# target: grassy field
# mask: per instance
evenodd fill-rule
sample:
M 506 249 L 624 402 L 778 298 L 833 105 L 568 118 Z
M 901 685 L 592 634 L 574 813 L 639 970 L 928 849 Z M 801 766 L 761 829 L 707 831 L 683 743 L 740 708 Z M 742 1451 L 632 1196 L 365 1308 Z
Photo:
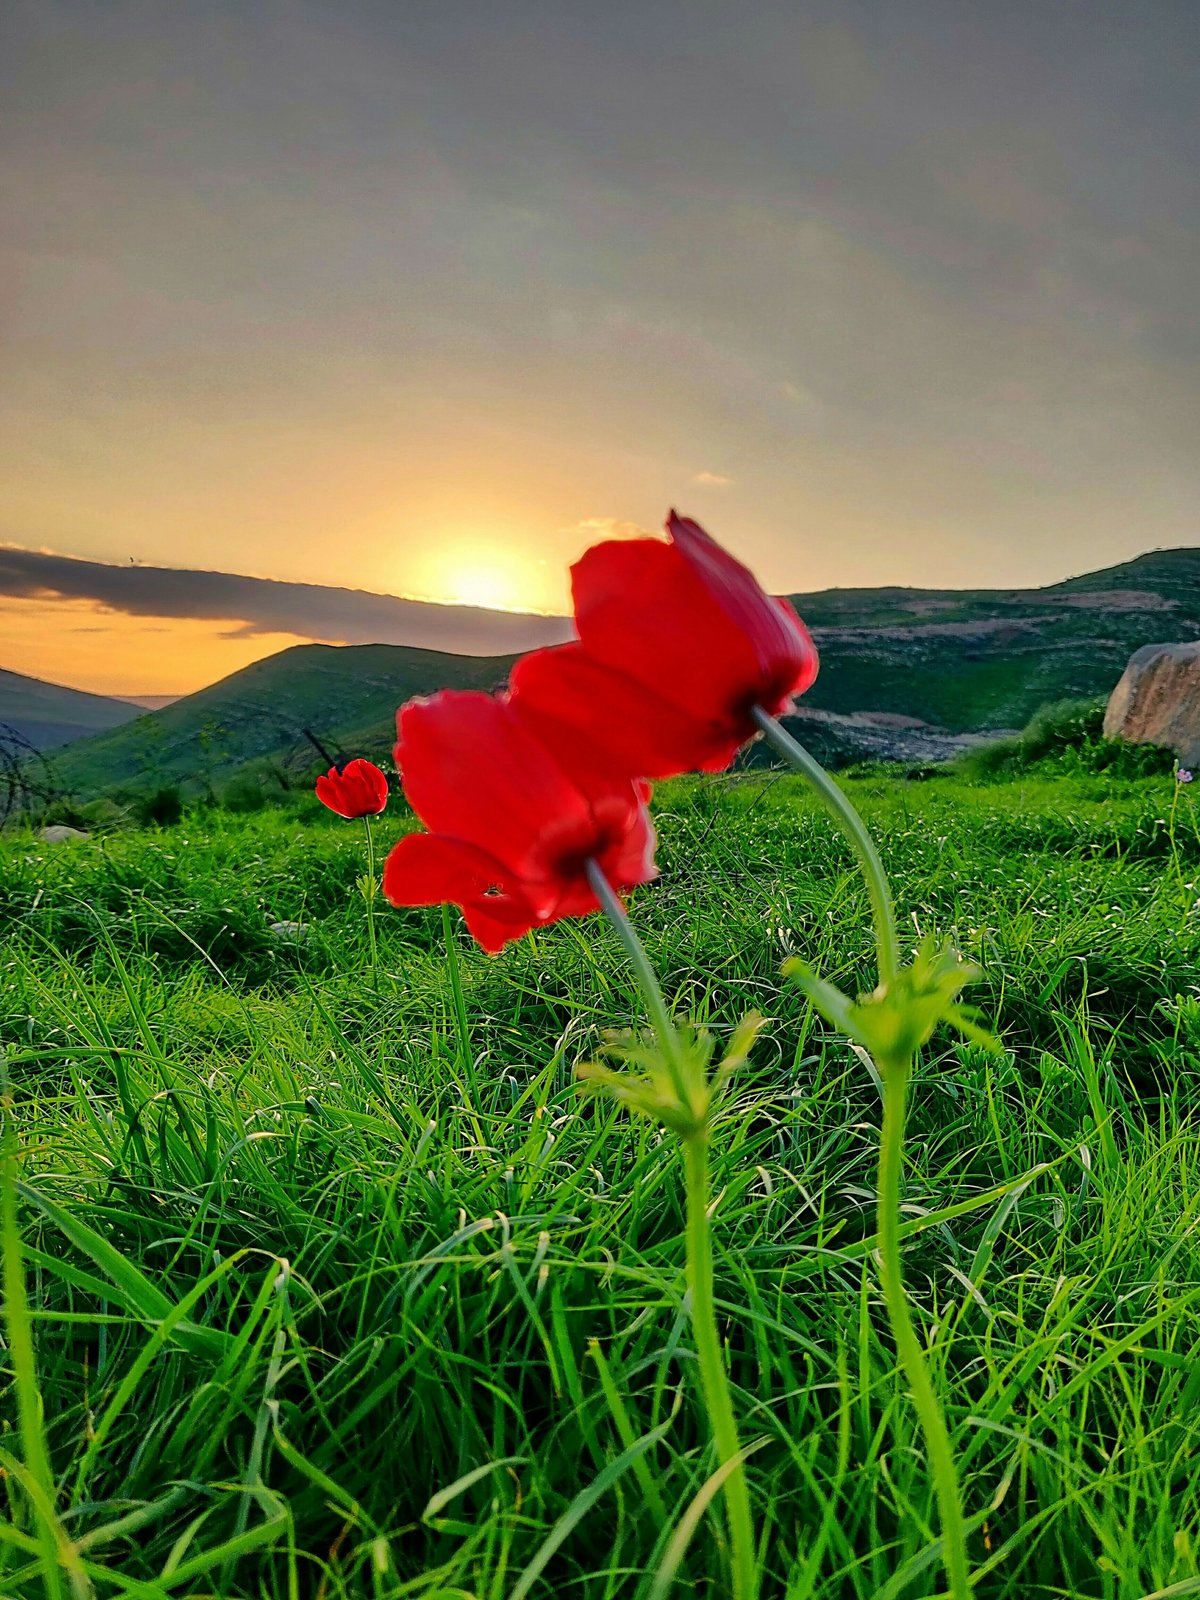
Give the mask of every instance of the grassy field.
M 53 847 L 21 834 L 0 841 L 0 1029 L 21 1184 L 6 1224 L 9 1316 L 0 1399 L 9 1523 L 0 1523 L 0 1593 L 17 1596 L 510 1597 L 652 1598 L 678 1528 L 713 1468 L 683 1295 L 679 1156 L 661 1130 L 577 1093 L 572 1069 L 640 1010 L 619 945 L 602 920 L 560 925 L 489 961 L 459 935 L 463 1006 L 456 1005 L 438 911 L 381 914 L 379 974 L 371 977 L 356 884 L 362 835 L 312 803 L 288 813 L 191 813 L 180 826 Z M 959 1461 L 982 1600 L 1161 1600 L 1200 1592 L 1200 840 L 1193 795 L 1164 779 L 1050 779 L 983 787 L 860 779 L 851 786 L 893 873 L 903 931 L 950 933 L 987 974 L 969 996 L 998 1028 L 1005 1054 L 936 1039 L 917 1075 L 908 1148 L 905 1273 Z M 632 913 L 676 1007 L 723 1035 L 752 1008 L 769 1019 L 713 1146 L 717 1293 L 766 1574 L 762 1593 L 794 1600 L 906 1600 L 939 1592 L 931 1484 L 879 1300 L 872 1204 L 880 1103 L 870 1069 L 778 975 L 785 956 L 799 952 L 849 989 L 872 983 L 868 910 L 847 851 L 794 779 L 753 775 L 664 786 L 656 800 L 662 881 L 633 896 Z M 39 1496 L 36 1438 L 18 1431 L 14 1373 L 31 1394 L 16 1276 L 18 1227 L 53 1497 Z M 700 1516 L 672 1594 L 728 1594 L 723 1522 Z

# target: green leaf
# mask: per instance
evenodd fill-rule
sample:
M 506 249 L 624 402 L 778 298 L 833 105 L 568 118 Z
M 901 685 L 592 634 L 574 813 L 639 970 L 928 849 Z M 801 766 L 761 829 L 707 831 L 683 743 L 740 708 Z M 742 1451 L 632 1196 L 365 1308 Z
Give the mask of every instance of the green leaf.
M 968 1012 L 956 1003 L 961 990 L 980 975 L 978 967 L 962 961 L 953 947 L 925 940 L 909 966 L 900 969 L 892 983 L 854 1001 L 796 957 L 783 967 L 784 975 L 798 982 L 817 1010 L 833 1025 L 866 1049 L 881 1066 L 908 1061 L 927 1042 L 939 1024 L 945 1023 L 983 1046 L 998 1051 L 999 1042 L 976 1023 Z
M 720 1065 L 710 1078 L 708 1067 L 716 1041 L 704 1030 L 681 1029 L 677 1034 L 675 1058 L 670 1060 L 656 1040 L 631 1036 L 614 1038 L 606 1053 L 626 1063 L 625 1070 L 616 1070 L 600 1062 L 585 1062 L 576 1067 L 576 1074 L 588 1091 L 604 1095 L 626 1106 L 629 1110 L 658 1121 L 683 1138 L 702 1132 L 711 1122 L 713 1110 L 733 1073 L 744 1064 L 764 1020 L 752 1012 L 735 1029 Z

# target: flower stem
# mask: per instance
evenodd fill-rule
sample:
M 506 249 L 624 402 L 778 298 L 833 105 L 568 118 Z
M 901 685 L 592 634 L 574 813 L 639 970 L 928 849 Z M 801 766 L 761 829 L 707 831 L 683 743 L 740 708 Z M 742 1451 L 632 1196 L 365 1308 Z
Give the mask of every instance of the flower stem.
M 466 1009 L 456 942 L 449 904 L 443 903 L 441 907 L 443 938 L 451 987 L 459 1049 L 463 1071 L 474 1087 L 473 1062 L 470 1029 Z
M 857 812 L 839 786 L 816 760 L 777 720 L 759 706 L 755 706 L 750 715 L 768 741 L 783 758 L 806 779 L 845 834 L 856 856 L 865 879 L 872 908 L 880 985 L 886 988 L 895 978 L 899 965 L 898 945 L 890 888 L 875 844 Z
M 676 1091 L 685 1103 L 688 1099 L 680 1043 L 654 970 L 622 903 L 596 860 L 590 858 L 585 867 L 587 880 L 621 943 L 633 969 L 669 1068 Z
M 925 1440 L 928 1465 L 938 1499 L 942 1537 L 942 1554 L 952 1600 L 970 1600 L 971 1590 L 964 1523 L 957 1474 L 945 1422 L 913 1323 L 903 1282 L 899 1232 L 901 1216 L 903 1149 L 907 1096 L 912 1059 L 902 1058 L 892 1061 L 880 1061 L 883 1090 L 883 1114 L 878 1173 L 878 1233 L 881 1279 L 891 1330 Z
M 366 839 L 367 871 L 369 882 L 369 891 L 366 896 L 366 918 L 372 980 L 373 985 L 377 988 L 379 977 L 378 956 L 375 921 L 375 901 L 377 884 L 373 835 L 370 816 L 366 814 L 363 818 Z
M 706 1130 L 687 1135 L 682 1139 L 686 1179 L 687 1225 L 687 1253 L 686 1270 L 691 1302 L 691 1317 L 702 1390 L 720 1466 L 739 1457 L 741 1450 L 714 1307 L 712 1249 L 708 1213 L 708 1139 Z M 744 1467 L 740 1465 L 729 1475 L 724 1487 L 730 1532 L 734 1591 L 735 1600 L 752 1600 L 757 1593 L 755 1546 L 751 1505 Z
M 702 1394 L 720 1466 L 739 1461 L 724 1483 L 732 1559 L 734 1600 L 757 1600 L 755 1544 L 751 1506 L 735 1418 L 716 1319 L 713 1285 L 712 1245 L 708 1213 L 708 1127 L 699 1127 L 682 1137 L 686 1185 L 686 1277 Z M 682 1106 L 690 1104 L 682 1048 L 654 970 L 620 899 L 594 859 L 586 865 L 587 878 L 630 960 Z
M 970 1600 L 971 1591 L 965 1529 L 957 1473 L 946 1425 L 913 1324 L 903 1281 L 899 1231 L 901 1218 L 903 1154 L 907 1097 L 913 1062 L 911 1056 L 880 1057 L 878 1063 L 883 1089 L 883 1111 L 877 1189 L 879 1255 L 883 1293 L 892 1334 L 925 1441 L 927 1459 L 939 1506 L 943 1553 L 951 1600 Z M 849 799 L 809 752 L 761 707 L 753 708 L 752 718 L 770 743 L 807 780 L 846 835 L 856 855 L 867 886 L 873 913 L 880 985 L 887 990 L 899 971 L 899 950 L 890 888 L 875 844 Z

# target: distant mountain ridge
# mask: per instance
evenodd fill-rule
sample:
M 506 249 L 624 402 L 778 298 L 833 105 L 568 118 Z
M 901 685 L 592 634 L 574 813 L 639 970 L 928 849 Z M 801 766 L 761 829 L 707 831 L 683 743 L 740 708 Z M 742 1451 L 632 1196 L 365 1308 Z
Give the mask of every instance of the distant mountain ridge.
M 47 751 L 90 734 L 115 727 L 139 715 L 139 707 L 119 698 L 99 695 L 55 684 L 0 668 L 0 723 L 12 728 L 38 750 Z
M 1037 590 L 833 590 L 790 597 L 812 630 L 821 654 L 821 675 L 799 708 L 798 725 L 827 755 L 931 756 L 948 754 L 977 735 L 1020 727 L 1047 700 L 1104 695 L 1114 686 L 1133 650 L 1149 642 L 1200 639 L 1200 548 L 1152 552 L 1112 568 Z M 409 696 L 443 687 L 494 687 L 504 681 L 514 656 L 467 656 L 391 645 L 301 645 L 266 658 L 191 696 L 59 751 L 55 764 L 63 785 L 80 793 L 170 780 L 206 784 L 257 758 L 304 768 L 307 730 L 334 754 L 364 754 L 383 760 L 392 746 L 395 708 Z

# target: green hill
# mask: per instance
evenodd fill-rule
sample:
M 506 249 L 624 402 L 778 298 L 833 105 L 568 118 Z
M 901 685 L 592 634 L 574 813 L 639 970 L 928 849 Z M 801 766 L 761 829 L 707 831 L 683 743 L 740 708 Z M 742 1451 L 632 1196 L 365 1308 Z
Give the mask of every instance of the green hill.
M 13 729 L 38 750 L 46 751 L 101 730 L 113 728 L 138 716 L 138 707 L 123 700 L 81 691 L 0 669 L 0 723 Z
M 860 754 L 929 757 L 951 754 L 967 736 L 1019 728 L 1047 701 L 1103 695 L 1111 690 L 1133 650 L 1150 641 L 1200 639 L 1200 549 L 1150 552 L 1120 566 L 1037 590 L 832 590 L 791 598 L 814 632 L 823 659 L 819 680 L 803 701 L 802 731 L 832 761 Z M 83 797 L 110 788 L 138 789 L 173 780 L 200 789 L 253 760 L 265 760 L 305 781 L 321 759 L 306 737 L 306 729 L 334 755 L 364 754 L 383 760 L 392 745 L 395 708 L 409 696 L 443 687 L 493 687 L 504 680 L 512 658 L 460 656 L 406 647 L 304 645 L 282 651 L 172 705 L 70 746 L 55 757 L 61 786 Z
M 292 647 L 253 664 L 208 687 L 106 733 L 82 740 L 55 755 L 55 778 L 64 789 L 84 797 L 110 788 L 136 790 L 173 781 L 201 789 L 249 762 L 262 759 L 305 776 L 322 761 L 307 735 L 314 737 L 333 757 L 365 755 L 380 762 L 391 752 L 396 707 L 410 696 L 443 687 L 493 688 L 505 679 L 513 657 L 463 657 L 397 645 L 333 646 L 312 644 Z
M 1039 706 L 1051 700 L 1108 694 L 1135 648 L 1150 642 L 1200 639 L 1200 548 L 1152 552 L 1119 566 L 1038 590 L 937 591 L 912 589 L 838 590 L 792 598 L 812 628 L 822 656 L 821 675 L 804 703 L 812 709 L 839 713 L 885 713 L 917 719 L 956 734 L 1021 727 Z

